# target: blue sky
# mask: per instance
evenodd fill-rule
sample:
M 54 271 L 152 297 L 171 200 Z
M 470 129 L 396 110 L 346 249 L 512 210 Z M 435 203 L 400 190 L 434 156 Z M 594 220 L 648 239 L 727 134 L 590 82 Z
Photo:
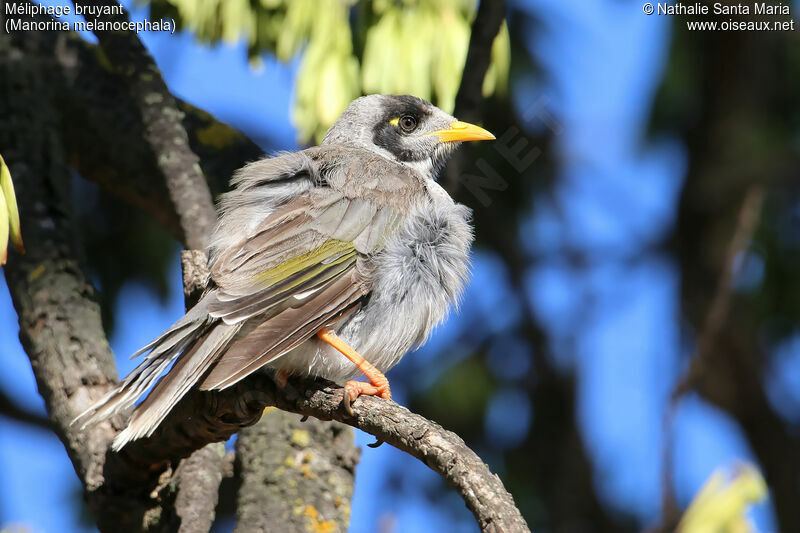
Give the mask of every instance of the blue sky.
M 662 453 L 665 439 L 663 416 L 674 379 L 681 373 L 687 353 L 678 328 L 677 273 L 666 257 L 649 255 L 638 261 L 626 260 L 669 230 L 686 166 L 686 154 L 677 139 L 645 137 L 649 111 L 667 60 L 670 32 L 667 17 L 645 17 L 636 2 L 532 0 L 513 4 L 538 12 L 543 24 L 527 41 L 547 74 L 544 86 L 522 83 L 515 102 L 520 110 L 534 103 L 555 116 L 560 126 L 555 145 L 562 172 L 553 199 L 532 205 L 523 246 L 546 259 L 527 276 L 527 296 L 545 325 L 565 344 L 557 355 L 561 364 L 574 368 L 578 379 L 578 420 L 595 471 L 598 494 L 607 505 L 634 513 L 645 524 L 656 522 L 660 510 Z M 243 46 L 197 46 L 190 35 L 142 34 L 174 93 L 246 132 L 264 146 L 285 150 L 297 147 L 289 116 L 296 64 L 283 65 L 267 57 L 259 71 L 248 67 Z M 33 532 L 81 531 L 71 499 L 79 486 L 62 446 L 53 435 L 0 419 L 0 527 L 23 523 Z M 380 521 L 393 521 L 396 531 L 476 530 L 466 509 L 454 515 L 448 506 L 432 504 L 421 491 L 405 490 L 401 500 L 380 492 L 385 469 L 401 469 L 407 486 L 435 486 L 441 481 L 418 461 L 386 445 L 376 450 L 365 448 L 358 469 L 351 532 L 374 531 Z M 715 469 L 732 467 L 753 458 L 740 429 L 724 414 L 691 395 L 679 403 L 672 428 L 675 478 L 679 500 L 685 504 Z M 183 307 L 177 254 L 172 267 L 170 296 L 164 303 L 144 285 L 126 285 L 117 304 L 117 328 L 111 340 L 123 374 L 133 366 L 127 356 L 181 316 Z M 454 316 L 421 351 L 408 357 L 400 366 L 439 363 L 437 372 L 445 372 L 456 360 L 435 361 L 440 348 L 454 342 L 465 326 L 462 316 L 479 312 L 497 332 L 514 319 L 515 309 L 504 307 L 502 266 L 490 256 L 477 253 L 474 280 L 466 295 L 463 314 Z M 0 284 L 0 352 L 6 372 L 0 374 L 0 386 L 26 405 L 42 410 L 28 361 L 17 341 L 16 318 L 4 285 Z M 490 400 L 485 431 L 513 445 L 536 411 L 513 385 Z M 800 343 L 788 344 L 774 379 L 788 391 L 800 381 Z M 582 250 L 598 259 L 584 270 L 574 270 L 559 253 L 566 248 Z M 775 530 L 769 503 L 758 506 L 753 513 L 762 531 Z M 526 353 L 515 353 L 513 338 L 496 350 L 526 365 Z M 575 346 L 565 343 L 578 327 Z M 409 392 L 400 388 L 396 395 L 400 403 Z M 370 442 L 371 437 L 357 434 L 359 444 Z M 609 248 L 623 253 L 606 258 Z M 532 116 L 530 127 L 541 127 Z

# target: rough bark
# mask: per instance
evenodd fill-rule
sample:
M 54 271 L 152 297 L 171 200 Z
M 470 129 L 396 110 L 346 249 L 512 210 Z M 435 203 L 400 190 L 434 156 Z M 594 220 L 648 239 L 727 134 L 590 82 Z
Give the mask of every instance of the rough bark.
M 108 517 L 107 508 L 118 509 L 117 525 L 130 526 L 129 518 L 146 512 L 138 499 L 121 487 L 113 487 L 106 483 L 107 449 L 116 431 L 110 421 L 82 430 L 69 422 L 114 385 L 116 378 L 113 356 L 103 333 L 99 309 L 91 286 L 83 275 L 77 238 L 72 229 L 67 198 L 70 177 L 58 135 L 57 113 L 53 103 L 52 63 L 27 49 L 13 47 L 8 36 L 0 36 L 0 117 L 0 145 L 15 181 L 28 253 L 23 256 L 13 255 L 4 271 L 20 323 L 20 339 L 28 355 L 51 421 L 85 487 L 88 503 L 102 525 Z M 118 466 L 120 472 L 129 473 L 122 464 Z
M 53 425 L 64 442 L 79 476 L 86 487 L 87 499 L 101 529 L 143 530 L 175 529 L 182 514 L 162 513 L 165 502 L 171 509 L 174 493 L 167 492 L 159 475 L 168 464 L 163 461 L 144 465 L 107 452 L 107 446 L 116 429 L 107 423 L 82 431 L 70 425 L 70 421 L 116 381 L 113 358 L 105 338 L 92 290 L 80 270 L 78 241 L 71 226 L 68 189 L 71 178 L 62 141 L 71 137 L 63 131 L 73 122 L 60 114 L 68 78 L 74 81 L 66 67 L 75 65 L 68 51 L 71 35 L 37 32 L 31 35 L 3 35 L 3 70 L 2 105 L 9 107 L 3 111 L 3 149 L 17 183 L 23 222 L 28 240 L 29 253 L 7 269 L 10 287 L 21 322 L 21 338 L 30 358 Z M 70 358 L 53 352 L 65 346 Z M 97 174 L 113 173 L 101 166 Z M 177 476 L 168 487 L 177 488 Z M 198 462 L 207 470 L 212 463 Z M 209 509 L 213 520 L 213 503 Z M 125 132 L 124 124 L 116 125 Z
M 237 500 L 237 533 L 265 532 L 272 531 L 278 523 L 284 531 L 306 531 L 347 532 L 349 523 L 355 471 L 359 453 L 353 445 L 353 430 L 335 422 L 323 422 L 312 418 L 302 422 L 299 415 L 268 407 L 260 422 L 240 432 L 236 446 L 237 469 L 241 472 L 241 484 Z M 267 432 L 259 429 L 263 424 L 268 424 Z
M 162 172 L 186 244 L 191 248 L 203 249 L 216 221 L 216 215 L 207 183 L 199 164 L 199 158 L 190 148 L 187 134 L 181 121 L 183 116 L 152 58 L 133 31 L 94 31 L 101 46 L 121 84 L 126 90 L 129 102 L 137 113 L 143 125 L 143 138 L 155 157 L 156 167 Z M 211 529 L 222 473 L 222 457 L 224 453 L 219 444 L 213 444 L 196 452 L 182 464 L 170 485 L 176 491 L 173 509 L 167 505 L 158 520 L 166 527 L 177 520 L 182 531 L 201 531 Z M 128 21 L 128 15 L 117 16 L 99 15 L 95 21 Z M 186 289 L 187 302 L 192 299 L 192 293 L 202 289 L 206 283 L 197 282 Z M 115 2 L 98 2 L 98 5 L 113 9 L 119 5 Z M 170 517 L 173 511 L 179 519 Z
M 215 518 L 215 510 L 218 502 L 220 486 L 226 466 L 226 452 L 224 443 L 210 443 L 194 452 L 179 464 L 170 483 L 170 488 L 174 495 L 174 513 L 176 517 L 173 521 L 179 524 L 178 531 L 188 533 L 210 531 Z M 181 253 L 185 302 L 186 309 L 193 307 L 207 287 L 210 275 L 208 271 L 206 255 L 202 251 L 186 250 Z
M 176 471 L 173 483 L 176 494 L 174 506 L 180 525 L 178 531 L 187 533 L 206 532 L 210 530 L 215 518 L 215 510 L 219 495 L 219 489 L 226 467 L 226 455 L 224 443 L 212 443 L 198 450 L 180 464 Z
M 34 48 L 37 55 L 56 60 L 48 65 L 49 71 L 60 73 L 48 81 L 53 90 L 50 95 L 63 115 L 51 108 L 52 138 L 64 141 L 69 159 L 88 178 L 98 182 L 106 189 L 151 213 L 157 220 L 180 236 L 187 234 L 182 224 L 188 225 L 189 233 L 203 233 L 203 221 L 189 213 L 182 217 L 176 216 L 176 210 L 187 206 L 164 201 L 167 191 L 166 183 L 176 177 L 173 165 L 157 165 L 159 142 L 150 143 L 146 131 L 169 131 L 162 123 L 150 124 L 154 111 L 138 108 L 136 98 L 144 89 L 140 87 L 131 94 L 110 67 L 109 55 L 70 34 L 51 32 L 36 32 L 30 35 L 12 35 L 8 37 L 16 44 L 22 43 Z M 220 479 L 217 463 L 207 459 L 219 454 L 222 444 L 213 444 L 186 460 L 190 464 L 176 468 L 157 453 L 141 457 L 131 453 L 112 455 L 114 464 L 106 474 L 104 492 L 116 484 L 138 493 L 141 498 L 135 511 L 126 511 L 131 529 L 146 527 L 153 529 L 198 528 L 200 523 L 212 520 L 217 493 L 206 481 Z M 188 139 L 205 157 L 204 165 L 212 174 L 212 185 L 218 192 L 224 189 L 232 171 L 261 154 L 260 150 L 243 135 L 216 121 L 210 115 L 184 104 L 183 124 L 191 128 Z M 122 523 L 109 522 L 98 516 L 101 528 Z M 201 483 L 203 499 L 197 500 L 197 482 Z M 132 68 L 141 68 L 148 60 L 140 58 Z M 91 505 L 95 509 L 113 513 L 113 508 Z M 9 93 L 6 102 L 22 102 Z M 188 481 L 189 492 L 181 490 L 183 481 Z M 102 339 L 102 329 L 91 333 Z M 145 77 L 158 73 L 150 68 Z M 185 178 L 178 173 L 177 182 Z
M 189 247 L 202 248 L 214 222 L 215 216 L 208 187 L 188 142 L 189 138 L 180 120 L 184 116 L 177 110 L 173 97 L 168 91 L 155 65 L 135 35 L 130 32 L 97 32 L 99 42 L 127 90 L 128 98 L 140 115 L 144 128 L 144 137 L 156 158 L 157 166 L 165 178 L 179 221 L 180 229 Z M 214 462 L 203 462 L 192 458 L 188 460 L 196 466 L 183 472 L 205 480 L 221 480 L 221 472 L 213 470 L 220 465 Z M 224 142 L 230 141 L 230 130 L 216 126 L 213 130 L 205 129 L 205 135 L 197 134 L 196 138 L 213 144 L 221 137 Z M 178 506 L 189 503 L 192 508 L 184 510 L 196 518 L 201 510 L 197 500 L 182 499 L 179 482 L 176 503 L 176 512 L 180 515 L 185 511 Z M 267 440 L 276 440 L 269 423 L 258 425 Z M 216 503 L 216 493 L 213 499 L 207 498 L 204 504 L 212 506 L 206 516 L 213 517 L 213 508 Z M 240 135 L 236 140 L 242 144 L 250 143 Z M 215 455 L 212 450 L 200 453 Z M 288 513 L 288 502 L 282 501 Z M 207 490 L 203 493 L 210 496 L 212 491 Z M 248 490 L 250 486 L 243 486 L 241 490 Z M 115 2 L 106 2 L 110 7 Z

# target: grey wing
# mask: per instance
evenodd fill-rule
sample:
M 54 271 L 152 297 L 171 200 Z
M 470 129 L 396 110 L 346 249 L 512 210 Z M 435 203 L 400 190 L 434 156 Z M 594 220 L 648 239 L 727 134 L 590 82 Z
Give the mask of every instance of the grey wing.
M 404 204 L 396 199 L 414 194 L 399 187 L 391 192 L 374 187 L 353 187 L 353 179 L 359 179 L 356 166 L 323 166 L 318 185 L 276 209 L 243 239 L 220 252 L 212 267 L 212 277 L 218 286 L 216 301 L 209 305 L 210 315 L 232 325 L 248 322 L 239 335 L 217 361 L 200 386 L 204 389 L 221 389 L 229 386 L 313 336 L 316 331 L 358 308 L 371 289 L 370 269 L 356 268 L 357 263 L 380 251 L 405 217 Z M 416 181 L 408 181 L 407 188 L 420 187 Z

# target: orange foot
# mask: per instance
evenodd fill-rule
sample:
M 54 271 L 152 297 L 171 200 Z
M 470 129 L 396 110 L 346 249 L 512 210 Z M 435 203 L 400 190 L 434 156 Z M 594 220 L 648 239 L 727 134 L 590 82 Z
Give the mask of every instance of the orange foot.
M 376 379 L 370 378 L 370 383 L 352 380 L 345 383 L 345 392 L 343 402 L 346 411 L 352 416 L 354 415 L 351 405 L 360 395 L 378 396 L 387 400 L 392 400 L 391 393 L 388 381 L 382 373 L 378 372 L 378 375 L 373 377 L 383 379 L 383 384 L 376 383 Z
M 348 414 L 353 416 L 352 403 L 361 395 L 378 396 L 387 400 L 391 400 L 391 393 L 388 380 L 383 373 L 366 360 L 351 347 L 334 333 L 327 328 L 323 328 L 317 332 L 318 338 L 329 344 L 348 358 L 360 369 L 369 380 L 369 383 L 357 381 L 348 381 L 345 386 L 345 392 L 343 401 L 344 407 Z

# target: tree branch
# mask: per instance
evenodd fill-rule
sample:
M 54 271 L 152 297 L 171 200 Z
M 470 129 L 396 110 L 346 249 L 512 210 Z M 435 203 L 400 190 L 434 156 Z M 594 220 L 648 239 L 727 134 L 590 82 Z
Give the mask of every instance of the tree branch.
M 19 316 L 21 342 L 30 359 L 39 390 L 45 401 L 49 417 L 63 443 L 78 476 L 84 484 L 88 502 L 102 528 L 113 522 L 116 527 L 141 529 L 141 518 L 149 506 L 127 487 L 111 486 L 106 478 L 107 450 L 116 430 L 110 421 L 83 430 L 70 424 L 75 417 L 103 395 L 116 383 L 114 361 L 102 328 L 99 308 L 94 299 L 94 291 L 83 274 L 67 199 L 70 177 L 57 132 L 58 113 L 52 103 L 55 71 L 51 61 L 36 54 L 34 42 L 21 40 L 22 46 L 15 47 L 10 36 L 0 34 L 0 114 L 0 145 L 17 187 L 22 226 L 26 236 L 27 252 L 26 256 L 13 256 L 4 270 L 13 302 Z M 114 517 L 109 517 L 109 509 L 115 509 Z
M 220 485 L 226 466 L 226 452 L 224 443 L 211 443 L 193 452 L 188 458 L 180 462 L 169 484 L 170 491 L 174 497 L 174 519 L 170 515 L 170 520 L 179 523 L 178 531 L 189 533 L 210 531 L 215 518 L 215 510 L 218 502 Z M 188 250 L 181 251 L 185 305 L 187 310 L 197 302 L 206 288 L 210 278 L 207 266 L 207 258 L 203 252 Z
M 60 140 L 66 138 L 83 150 L 71 158 L 79 162 L 96 161 L 96 174 L 106 180 L 113 180 L 127 198 L 137 198 L 156 207 L 155 211 L 162 223 L 175 218 L 171 204 L 161 205 L 167 189 L 162 181 L 152 178 L 162 175 L 154 161 L 141 137 L 134 142 L 124 143 L 125 135 L 132 132 L 124 126 L 139 119 L 138 113 L 131 112 L 127 95 L 120 92 L 117 80 L 107 72 L 95 68 L 94 91 L 82 91 L 79 83 L 87 81 L 75 75 L 80 66 L 97 66 L 99 54 L 93 54 L 94 61 L 87 61 L 87 49 L 73 34 L 36 32 L 31 35 L 9 35 L 5 44 L 29 49 L 32 55 L 27 60 L 49 74 L 49 79 L 36 98 L 38 105 L 24 103 L 24 96 L 38 91 L 29 85 L 35 77 L 18 68 L 24 63 L 19 61 L 7 79 L 13 80 L 20 76 L 25 80 L 8 87 L 25 87 L 18 93 L 4 93 L 4 101 L 18 109 L 41 109 L 48 99 L 58 103 L 57 109 L 72 111 L 60 117 L 54 108 L 45 107 L 49 130 L 39 123 L 38 135 L 48 130 L 52 146 L 47 151 L 22 153 L 16 163 L 35 165 L 46 152 L 53 172 L 63 173 L 56 181 L 62 185 L 55 196 L 38 198 L 30 194 L 24 196 L 42 206 L 51 206 L 55 213 L 68 213 L 65 188 L 69 180 Z M 133 471 L 138 465 L 106 454 L 106 447 L 116 431 L 108 423 L 97 427 L 107 429 L 101 440 L 92 436 L 97 428 L 90 428 L 82 435 L 90 445 L 64 441 L 71 456 L 85 449 L 95 451 L 100 457 L 91 465 L 92 471 L 102 471 L 89 477 L 81 475 L 83 462 L 72 459 L 86 488 L 89 502 L 101 529 L 121 528 L 129 530 L 174 530 L 179 524 L 183 531 L 209 530 L 213 519 L 222 463 L 210 460 L 216 455 L 224 455 L 224 445 L 212 444 L 187 461 L 166 484 L 160 482 L 159 472 L 170 466 L 163 461 L 151 469 Z M 81 360 L 77 366 L 37 377 L 44 397 L 65 387 L 56 379 L 63 375 L 79 378 L 84 371 Z M 89 399 L 78 383 L 67 388 L 85 403 L 65 417 L 55 416 L 59 431 L 68 435 L 77 430 L 70 425 L 71 419 L 100 396 L 93 393 Z M 107 350 L 103 358 L 111 368 L 104 385 L 116 382 L 111 355 L 98 317 L 95 330 L 86 323 L 82 334 L 98 341 Z M 29 210 L 23 222 L 27 228 L 35 228 L 48 222 L 31 218 L 34 210 Z M 67 95 L 81 95 L 81 105 L 64 105 Z M 88 103 L 85 98 L 99 94 L 112 98 L 103 105 L 103 100 Z M 39 366 L 30 345 L 25 344 L 36 373 Z M 111 128 L 111 133 L 90 128 L 98 123 Z M 184 232 L 187 236 L 205 230 L 201 225 Z M 208 197 L 207 208 L 213 212 L 206 183 L 200 184 Z M 10 164 L 14 159 L 13 144 L 4 142 L 4 147 L 13 146 L 8 156 Z M 65 221 L 62 238 L 66 238 L 72 232 Z M 24 165 L 18 175 L 14 169 L 17 180 L 26 176 Z M 195 110 L 194 115 L 202 122 L 208 118 Z M 185 216 L 182 221 L 198 224 L 192 216 Z M 7 113 L 11 119 L 9 127 L 14 128 L 15 113 Z M 109 110 L 116 111 L 118 120 L 111 120 Z M 97 137 L 88 143 L 86 131 Z M 42 65 L 39 56 L 47 58 L 47 68 Z M 22 319 L 24 309 L 15 301 Z M 29 332 L 21 325 L 23 340 Z M 28 127 L 27 115 L 19 121 Z M 34 232 L 32 243 L 41 242 Z M 114 128 L 123 133 L 122 138 L 114 133 Z M 48 410 L 53 418 L 53 407 L 48 403 Z M 142 132 L 147 129 L 140 125 L 135 131 Z M 53 88 L 69 86 L 70 90 L 60 90 Z M 121 155 L 120 160 L 114 160 L 110 155 Z M 75 61 L 82 52 L 84 61 Z M 147 189 L 149 196 L 139 195 Z M 92 381 L 90 372 L 84 379 Z M 119 118 L 132 119 L 120 123 Z M 22 138 L 15 130 L 14 137 Z M 92 365 L 86 364 L 88 373 Z
M 48 419 L 26 409 L 19 405 L 14 399 L 7 395 L 4 391 L 0 390 L 0 416 L 4 416 L 16 421 L 31 425 L 45 430 L 54 431 L 56 426 Z
M 176 471 L 173 482 L 177 493 L 174 505 L 176 513 L 180 520 L 179 532 L 193 533 L 210 531 L 214 521 L 216 508 L 219 496 L 219 489 L 226 467 L 226 458 L 225 445 L 221 443 L 211 443 L 196 451 L 189 457 L 180 463 Z
M 155 165 L 155 157 L 142 138 L 146 125 L 132 104 L 129 94 L 121 89 L 119 81 L 108 69 L 107 61 L 99 61 L 104 55 L 95 47 L 72 35 L 40 33 L 35 34 L 46 48 L 52 49 L 64 72 L 65 90 L 57 92 L 64 99 L 61 108 L 68 114 L 61 124 L 71 159 L 83 176 L 97 182 L 107 190 L 148 211 L 159 221 L 179 236 L 184 233 L 171 205 L 163 205 L 166 189 L 163 184 L 169 178 Z M 200 154 L 203 167 L 208 173 L 210 185 L 217 193 L 227 189 L 227 181 L 234 170 L 262 155 L 261 150 L 242 134 L 215 120 L 211 115 L 184 103 L 183 125 L 187 128 L 191 147 Z M 191 488 L 195 481 L 178 478 L 187 474 L 204 480 L 220 478 L 213 470 L 214 462 L 195 461 L 193 457 L 187 460 L 196 463 L 198 468 L 178 468 L 174 479 L 162 488 L 164 501 L 173 501 L 182 527 L 188 512 L 193 518 L 202 515 L 212 519 L 214 507 L 209 489 L 203 493 L 210 498 L 203 505 L 194 498 L 181 499 L 183 483 L 188 481 Z M 163 468 L 155 456 L 124 463 L 135 468 Z M 337 461 L 332 442 L 325 441 L 328 435 L 319 435 L 321 447 L 330 463 Z M 163 524 L 176 523 L 177 518 L 168 514 L 158 518 Z M 260 431 L 269 432 L 268 424 L 260 424 Z M 346 523 L 348 516 L 343 514 L 338 522 Z M 190 508 L 183 510 L 180 506 L 191 501 Z M 201 464 L 206 464 L 204 474 L 198 469 Z M 350 456 L 357 451 L 351 442 Z M 292 508 L 287 502 L 285 512 L 290 513 Z M 252 435 L 246 433 L 243 442 Z M 200 253 L 203 263 L 206 256 Z
M 455 104 L 455 114 L 465 120 L 473 120 L 483 99 L 482 89 L 485 76 L 490 64 L 492 45 L 505 17 L 505 0 L 481 0 L 472 26 L 467 56 Z
M 61 71 L 54 97 L 62 116 L 60 123 L 61 137 L 70 163 L 85 179 L 95 182 L 108 192 L 141 209 L 182 240 L 184 234 L 166 186 L 167 178 L 157 163 L 157 155 L 145 138 L 145 124 L 129 93 L 113 71 L 106 55 L 100 47 L 87 42 L 74 33 L 54 32 L 30 32 L 23 37 L 36 45 L 40 52 L 54 58 Z M 262 150 L 243 134 L 216 120 L 208 113 L 177 99 L 177 104 L 182 116 L 182 125 L 188 135 L 190 150 L 199 156 L 202 171 L 213 196 L 226 191 L 231 174 L 246 163 L 262 156 Z M 49 18 L 40 14 L 35 20 L 46 22 Z
M 155 63 L 133 31 L 94 31 L 100 44 L 127 92 L 130 102 L 137 111 L 143 125 L 144 139 L 155 157 L 156 165 L 163 175 L 187 246 L 200 249 L 204 247 L 216 221 L 216 214 L 206 180 L 199 165 L 199 159 L 189 146 L 188 136 L 181 122 L 184 114 L 178 110 L 176 101 L 167 88 Z M 193 455 L 179 468 L 172 485 L 177 493 L 174 510 L 180 519 L 180 528 L 184 531 L 206 531 L 212 526 L 222 473 L 224 446 L 210 445 Z M 128 21 L 127 12 L 120 15 L 97 15 L 95 22 Z M 187 305 L 193 299 L 192 294 L 206 285 L 203 280 L 186 287 Z M 98 5 L 114 10 L 119 4 L 113 1 L 99 1 Z M 165 513 L 159 520 L 166 523 L 170 513 Z
M 259 421 L 266 407 L 273 407 L 326 421 L 338 421 L 360 429 L 418 458 L 443 477 L 464 499 L 483 531 L 506 532 L 528 531 L 527 525 L 501 481 L 457 435 L 395 403 L 364 396 L 353 406 L 355 414 L 352 418 L 341 409 L 343 388 L 323 380 L 293 378 L 281 389 L 266 374 L 258 373 L 223 391 L 193 391 L 178 403 L 151 437 L 133 442 L 121 450 L 118 457 L 131 469 L 148 472 L 164 460 L 177 461 L 209 443 L 227 440 L 234 433 Z M 240 464 L 263 460 L 263 452 L 270 449 L 275 457 L 283 455 L 283 461 L 267 460 L 268 465 L 285 465 L 288 458 L 304 478 L 314 475 L 323 482 L 304 490 L 281 485 L 273 511 L 283 517 L 285 511 L 284 500 L 296 502 L 299 495 L 304 495 L 306 518 L 327 521 L 346 529 L 347 520 L 330 521 L 327 517 L 349 515 L 349 507 L 342 504 L 351 497 L 353 470 L 358 457 L 353 455 L 352 437 L 334 426 L 311 424 L 298 431 L 295 421 L 276 415 L 283 423 L 273 424 L 269 433 L 255 432 L 250 441 L 245 431 L 240 436 Z M 278 474 L 253 469 L 254 476 L 244 477 L 244 486 L 255 485 L 257 489 L 240 492 L 240 514 L 248 528 L 254 527 L 268 515 L 264 513 L 263 492 L 264 482 Z M 195 291 L 208 279 L 200 251 L 186 251 L 183 256 L 187 286 Z M 246 498 L 260 495 L 258 509 Z M 295 459 L 292 449 L 302 451 L 300 459 Z M 307 460 L 307 471 L 303 469 L 302 460 Z M 317 495 L 316 499 L 308 500 L 308 494 Z M 333 454 L 337 461 L 325 460 Z
M 528 531 L 527 525 L 501 481 L 457 435 L 393 402 L 371 397 L 361 397 L 353 406 L 355 417 L 350 417 L 341 408 L 343 389 L 337 385 L 322 380 L 291 378 L 285 389 L 280 389 L 268 375 L 258 373 L 223 391 L 193 391 L 180 402 L 151 437 L 130 443 L 119 453 L 134 458 L 151 457 L 155 460 L 180 458 L 208 442 L 225 440 L 235 432 L 258 421 L 264 409 L 270 406 L 325 421 L 335 420 L 362 430 L 418 458 L 445 479 L 462 497 L 483 531 L 511 532 Z
M 349 524 L 356 464 L 359 459 L 359 449 L 355 447 L 353 431 L 339 423 L 309 419 L 302 424 L 298 415 L 272 408 L 266 410 L 260 422 L 239 432 L 236 447 L 236 459 L 242 482 L 237 499 L 237 533 L 269 531 L 275 529 L 274 524 L 280 522 L 282 531 L 317 531 L 346 532 Z
M 717 284 L 706 315 L 697 345 L 696 354 L 684 376 L 675 386 L 672 395 L 672 402 L 696 387 L 707 372 L 713 371 L 714 365 L 712 359 L 716 341 L 725 325 L 729 310 L 734 272 L 737 256 L 749 246 L 759 221 L 765 194 L 763 184 L 753 183 L 747 190 L 741 203 L 734 232 L 731 237 L 724 255 Z
M 513 165 L 506 149 L 512 144 L 532 147 L 524 154 L 547 153 L 554 129 L 545 130 L 535 137 L 528 134 L 521 118 L 508 122 L 507 117 L 518 117 L 509 102 L 494 100 L 491 111 L 481 110 L 483 80 L 491 59 L 491 47 L 505 15 L 505 3 L 501 0 L 482 0 L 473 23 L 467 60 L 457 98 L 455 116 L 465 120 L 485 119 L 488 128 L 498 134 L 498 141 L 487 146 L 465 146 L 448 164 L 443 184 L 453 198 L 472 207 L 478 243 L 499 254 L 508 270 L 513 292 L 522 295 L 518 302 L 523 313 L 515 333 L 528 343 L 534 363 L 525 382 L 528 395 L 537 413 L 526 439 L 516 450 L 506 453 L 506 459 L 518 467 L 507 473 L 506 484 L 535 492 L 540 502 L 535 509 L 527 507 L 526 516 L 540 516 L 540 505 L 546 509 L 546 522 L 552 531 L 592 531 L 615 532 L 632 529 L 625 521 L 608 513 L 597 497 L 593 484 L 593 472 L 575 416 L 575 379 L 553 368 L 550 341 L 526 297 L 525 281 L 532 262 L 521 250 L 518 234 L 507 229 L 519 226 L 519 214 L 534 195 L 546 193 L 551 185 L 547 178 L 554 173 L 546 155 L 536 160 L 536 165 Z M 501 179 L 497 182 L 485 181 L 485 189 L 504 191 L 483 202 L 466 184 L 465 176 L 490 177 L 485 171 L 475 165 L 481 160 L 489 165 Z M 532 191 L 531 183 L 538 184 Z M 498 145 L 507 147 L 504 152 Z
M 94 31 L 95 35 L 138 112 L 144 125 L 144 137 L 156 158 L 156 164 L 163 174 L 188 247 L 195 249 L 203 249 L 216 221 L 216 215 L 209 190 L 199 165 L 199 158 L 191 151 L 187 134 L 181 122 L 183 115 L 165 84 L 156 65 L 134 32 L 130 31 Z M 129 21 L 125 12 L 121 15 L 98 15 L 93 21 L 109 23 Z M 119 8 L 118 2 L 107 0 L 98 0 L 95 5 L 113 10 Z
M 114 66 L 117 73 L 121 73 L 130 100 L 139 111 L 145 134 L 170 191 L 187 246 L 201 249 L 212 229 L 207 220 L 216 220 L 207 186 L 198 166 L 194 164 L 193 173 L 181 174 L 182 170 L 197 159 L 188 144 L 188 137 L 179 120 L 166 120 L 174 111 L 174 103 L 155 66 L 136 36 L 129 32 L 96 32 L 101 45 Z M 205 514 L 195 498 L 181 498 L 184 483 L 188 481 L 191 486 L 213 479 L 219 481 L 222 474 L 218 471 L 204 471 L 212 468 L 216 462 L 197 460 L 192 456 L 188 461 L 196 467 L 180 469 L 184 474 L 198 479 L 183 479 L 177 486 L 176 512 L 182 517 L 188 513 L 194 519 L 212 519 L 217 494 L 209 489 L 202 492 L 207 497 L 206 506 L 210 506 Z M 230 141 L 230 129 L 216 127 L 212 130 L 206 128 L 203 140 L 198 132 L 197 139 L 215 143 L 222 133 L 223 141 Z M 337 457 L 330 454 L 334 443 L 325 435 L 320 435 L 319 447 L 327 452 L 318 454 L 335 464 Z M 268 441 L 273 441 L 281 437 L 279 428 L 271 428 L 269 424 L 261 424 L 262 437 Z M 293 500 L 277 500 L 273 508 L 282 508 L 281 517 L 289 519 L 292 515 Z M 340 484 L 352 493 L 353 472 Z M 310 503 L 323 495 L 318 492 L 314 494 L 303 494 L 305 500 Z M 349 518 L 349 512 L 337 517 L 345 527 Z M 197 218 L 198 207 L 209 216 Z M 250 435 L 240 435 L 240 444 L 245 443 Z M 258 490 L 252 497 L 263 498 L 263 490 Z M 192 505 L 190 509 L 184 511 L 179 507 L 184 504 Z M 176 138 L 181 140 L 176 148 L 171 144 Z M 248 490 L 246 483 L 240 491 L 240 498 L 244 496 L 241 490 Z M 165 147 L 170 147 L 168 153 L 158 152 Z M 100 17 L 100 20 L 111 20 L 116 17 Z M 114 6 L 115 2 L 104 2 L 105 6 Z M 204 449 L 198 453 L 215 454 Z M 301 494 L 300 488 L 295 484 L 297 494 Z M 348 445 L 353 448 L 352 436 Z M 272 469 L 277 465 L 267 465 Z
M 523 518 L 501 481 L 457 435 L 393 402 L 362 396 L 353 407 L 355 416 L 351 417 L 342 410 L 343 388 L 324 380 L 293 378 L 280 389 L 268 375 L 258 373 L 223 391 L 192 391 L 178 403 L 151 437 L 132 442 L 113 457 L 128 470 L 148 473 L 158 470 L 157 466 L 165 461 L 176 461 L 213 442 L 225 441 L 233 434 L 259 421 L 266 407 L 273 407 L 326 421 L 338 421 L 360 429 L 418 458 L 444 478 L 462 497 L 484 532 L 522 532 L 529 531 Z M 200 251 L 184 252 L 186 279 L 206 280 Z M 346 470 L 354 468 L 357 458 L 347 459 L 348 450 L 352 450 L 352 442 L 345 442 L 343 446 L 335 446 L 338 463 L 343 464 Z M 308 448 L 312 441 L 287 430 L 290 441 L 295 440 L 295 448 Z M 321 515 L 320 510 L 310 511 L 315 518 L 347 513 L 333 499 L 334 510 Z M 327 483 L 340 498 L 346 495 L 350 485 L 343 483 Z M 316 435 L 317 431 L 332 431 L 316 426 L 313 442 L 318 446 L 327 442 Z M 321 488 L 317 492 L 323 502 L 330 504 L 330 491 L 326 502 Z M 270 449 L 255 439 L 256 450 Z M 333 443 L 341 439 L 335 435 L 342 433 L 334 427 Z M 252 460 L 253 454 L 248 452 L 243 460 Z M 326 448 L 319 455 L 330 454 L 331 450 Z
M 38 32 L 32 35 L 41 41 L 60 63 L 65 83 L 58 93 L 59 107 L 65 116 L 61 122 L 62 136 L 70 162 L 84 178 L 100 185 L 103 189 L 150 214 L 156 221 L 182 240 L 183 234 L 178 216 L 169 199 L 166 177 L 156 163 L 156 156 L 144 137 L 145 126 L 124 88 L 105 62 L 100 48 L 85 41 L 74 34 L 59 34 L 55 32 Z M 262 150 L 241 133 L 216 120 L 209 114 L 178 99 L 177 104 L 183 115 L 182 124 L 188 135 L 190 148 L 200 159 L 200 164 L 212 196 L 226 191 L 231 174 L 246 163 L 262 157 Z

